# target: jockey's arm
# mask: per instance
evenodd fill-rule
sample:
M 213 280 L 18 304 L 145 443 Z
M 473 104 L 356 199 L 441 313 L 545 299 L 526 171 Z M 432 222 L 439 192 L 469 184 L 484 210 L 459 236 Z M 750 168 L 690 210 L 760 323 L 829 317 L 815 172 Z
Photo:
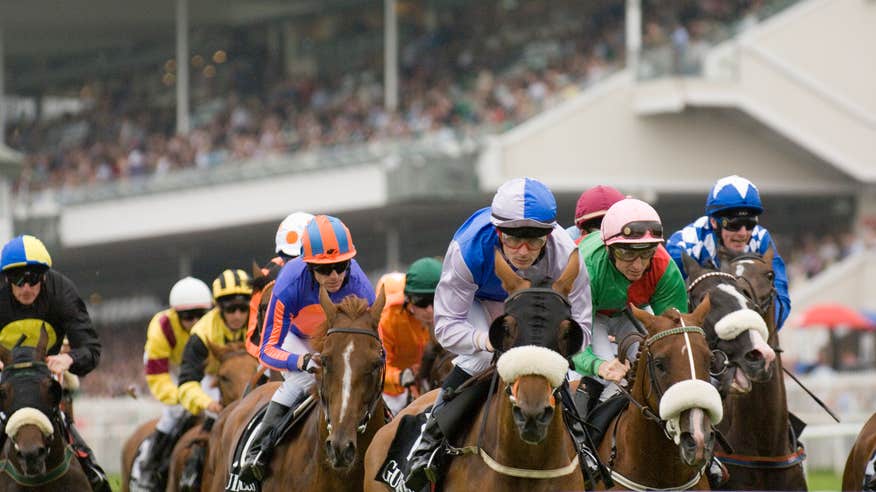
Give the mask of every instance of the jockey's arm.
M 209 355 L 209 349 L 198 335 L 191 335 L 184 349 L 180 368 L 179 387 L 179 400 L 183 407 L 194 415 L 198 415 L 213 402 L 212 398 L 204 391 L 201 385 Z
M 167 405 L 179 404 L 178 389 L 169 372 L 171 348 L 166 338 L 163 334 L 159 322 L 159 316 L 155 316 L 152 321 L 147 331 L 147 340 L 144 350 L 145 377 L 150 391 L 156 399 Z
M 781 329 L 791 310 L 791 302 L 788 290 L 788 279 L 785 264 L 777 249 L 774 242 L 770 239 L 769 243 L 774 247 L 774 254 L 772 264 L 774 275 L 774 286 L 776 290 L 776 323 L 777 329 Z
M 272 369 L 280 371 L 298 371 L 299 360 L 300 355 L 288 352 L 282 349 L 283 342 L 289 334 L 289 330 L 291 323 L 291 314 L 287 312 L 286 304 L 283 300 L 278 298 L 275 292 L 272 296 L 265 314 L 264 332 L 262 336 L 262 342 L 259 353 L 261 362 Z
M 572 357 L 575 371 L 584 376 L 598 376 L 598 368 L 605 361 L 594 354 L 592 347 L 588 345 L 585 349 Z
M 686 276 L 682 259 L 683 252 L 687 251 L 685 242 L 683 240 L 682 236 L 683 230 L 679 230 L 672 234 L 665 244 L 666 249 L 681 274 L 683 280 Z M 660 313 L 663 311 L 654 311 Z
M 584 258 L 578 247 L 574 250 L 579 256 L 579 272 L 573 284 L 573 287 L 569 294 L 569 301 L 571 305 L 571 314 L 573 319 L 578 323 L 582 330 L 583 336 L 582 346 L 579 351 L 589 346 L 592 335 L 593 307 L 589 272 L 584 262 Z
M 405 368 L 395 366 L 397 350 L 400 350 L 396 343 L 395 336 L 396 331 L 388 325 L 390 318 L 386 315 L 388 310 L 384 310 L 384 314 L 381 318 L 378 328 L 381 340 L 383 344 L 386 355 L 386 368 L 385 381 L 388 383 L 398 383 L 401 374 Z
M 475 293 L 478 287 L 475 283 L 456 242 L 451 242 L 444 264 L 440 280 L 435 293 L 434 301 L 435 339 L 447 350 L 458 355 L 468 355 L 490 349 L 488 333 L 476 331 L 468 319 L 469 312 L 475 300 Z
M 61 305 L 63 327 L 70 344 L 69 356 L 73 359 L 68 371 L 79 376 L 84 376 L 96 368 L 100 360 L 101 346 L 97 333 L 93 325 L 85 305 L 72 282 L 62 275 L 58 275 L 60 292 L 56 294 Z

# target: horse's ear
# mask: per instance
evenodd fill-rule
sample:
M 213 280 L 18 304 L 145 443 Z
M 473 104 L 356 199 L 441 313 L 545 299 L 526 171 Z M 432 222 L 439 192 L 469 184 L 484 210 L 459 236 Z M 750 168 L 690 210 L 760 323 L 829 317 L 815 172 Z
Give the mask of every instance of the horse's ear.
M 686 252 L 687 251 L 682 250 L 682 263 L 688 279 L 692 279 L 698 277 L 702 269 L 698 262 Z
M 255 260 L 253 260 L 252 263 L 252 280 L 255 280 L 265 276 L 261 268 Z
M 530 282 L 516 274 L 504 258 L 498 248 L 494 251 L 494 267 L 496 275 L 500 280 L 503 288 L 509 295 L 520 290 L 528 288 L 532 285 Z
M 385 285 L 381 285 L 379 291 L 375 300 L 370 309 L 371 314 L 373 322 L 376 326 L 379 322 L 386 300 Z
M 220 359 L 223 354 L 228 351 L 227 346 L 217 345 L 207 339 L 206 344 L 209 351 L 216 359 Z
M 767 250 L 762 256 L 763 260 L 768 264 L 771 265 L 774 257 L 775 255 L 775 249 L 773 244 L 770 244 L 769 248 Z
M 4 367 L 8 366 L 12 360 L 12 356 L 11 351 L 1 344 L 0 345 L 0 361 L 2 361 Z
M 690 315 L 690 321 L 696 326 L 702 326 L 703 322 L 710 311 L 711 308 L 709 295 L 707 294 L 700 303 L 694 310 Z
M 330 297 L 327 291 L 324 287 L 320 286 L 319 291 L 319 296 L 320 304 L 325 314 L 327 322 L 331 322 L 337 314 L 337 307 Z
M 35 360 L 42 360 L 45 358 L 47 345 L 48 341 L 48 334 L 46 329 L 45 322 L 42 322 L 40 328 L 40 334 L 36 348 Z
M 502 315 L 493 321 L 489 329 L 488 335 L 491 344 L 496 352 L 504 352 L 513 347 L 519 334 L 517 322 L 511 315 Z
M 567 358 L 580 351 L 583 340 L 583 331 L 577 323 L 570 319 L 566 319 L 561 322 L 558 332 L 558 350 L 560 354 Z
M 552 288 L 563 295 L 564 297 L 568 297 L 573 287 L 575 281 L 578 275 L 580 266 L 579 255 L 577 248 L 571 253 L 566 267 L 558 280 L 553 284 Z
M 653 323 L 656 317 L 650 313 L 646 311 L 635 306 L 631 302 L 629 306 L 634 317 L 642 323 L 646 329 L 650 331 L 651 326 Z
M 717 257 L 720 264 L 722 265 L 726 264 L 738 255 L 735 252 L 724 246 L 720 246 L 717 251 Z

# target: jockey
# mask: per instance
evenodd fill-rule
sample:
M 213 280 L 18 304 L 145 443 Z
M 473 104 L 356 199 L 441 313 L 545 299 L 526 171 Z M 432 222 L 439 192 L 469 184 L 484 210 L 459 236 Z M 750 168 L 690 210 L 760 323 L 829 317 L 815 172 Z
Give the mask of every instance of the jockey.
M 785 265 L 769 232 L 766 228 L 758 224 L 758 217 L 764 211 L 757 187 L 747 179 L 736 175 L 720 178 L 713 187 L 706 201 L 706 214 L 672 235 L 667 242 L 667 249 L 683 273 L 682 252 L 685 252 L 703 266 L 710 262 L 716 267 L 721 268 L 717 249 L 722 246 L 736 253 L 752 253 L 763 255 L 772 247 L 775 253 L 772 262 L 776 295 L 776 325 L 779 330 L 790 313 L 791 305 L 788 289 L 788 282 Z
M 180 405 L 176 380 L 185 347 L 192 327 L 212 307 L 213 299 L 209 287 L 201 280 L 191 277 L 185 277 L 174 284 L 169 295 L 170 307 L 155 314 L 149 324 L 144 352 L 144 361 L 147 384 L 153 396 L 164 405 L 161 416 L 152 435 L 143 441 L 132 470 L 139 470 L 138 485 L 147 489 L 161 481 L 155 474 L 162 460 L 169 452 L 180 433 L 188 412 Z
M 261 331 L 263 323 L 263 313 L 259 309 L 262 298 L 262 293 L 269 285 L 273 284 L 282 267 L 289 261 L 301 255 L 302 238 L 305 226 L 313 219 L 313 215 L 305 212 L 294 212 L 286 217 L 279 226 L 275 238 L 275 248 L 276 256 L 269 261 L 261 270 L 262 276 L 253 279 L 253 292 L 250 302 L 250 310 L 246 338 L 246 350 L 258 360 L 261 343 Z
M 5 280 L 0 288 L 0 344 L 11 350 L 22 336 L 26 337 L 23 346 L 37 346 L 42 325 L 48 332 L 47 358 L 46 362 L 52 373 L 59 375 L 67 371 L 83 377 L 97 367 L 101 352 L 101 345 L 85 305 L 72 282 L 65 276 L 53 268 L 51 257 L 44 244 L 36 236 L 22 235 L 12 239 L 5 244 L 0 255 L 0 266 Z M 73 422 L 65 422 L 74 441 L 73 446 L 94 491 L 111 490 L 102 468 L 94 461 L 93 453 L 73 426 Z M 69 339 L 71 350 L 67 353 L 59 353 L 65 336 Z M 0 442 L 5 434 L 0 428 Z
M 610 206 L 626 197 L 621 192 L 611 186 L 603 185 L 598 185 L 583 192 L 577 201 L 575 213 L 575 225 L 565 229 L 576 243 L 580 243 L 584 236 L 600 230 L 602 219 Z
M 379 325 L 380 337 L 386 351 L 386 372 L 383 396 L 393 414 L 398 414 L 407 404 L 410 391 L 408 387 L 415 384 L 416 366 L 420 363 L 425 348 L 430 339 L 433 326 L 433 302 L 435 290 L 441 274 L 442 263 L 436 258 L 427 257 L 419 259 L 410 265 L 406 275 L 396 273 L 384 275 L 383 285 L 387 286 L 400 279 L 402 290 L 400 299 L 391 297 L 389 288 L 385 291 L 387 300 Z
M 274 432 L 284 415 L 303 401 L 315 383 L 315 378 L 312 372 L 319 364 L 319 354 L 314 353 L 309 342 L 326 319 L 319 300 L 320 287 L 324 287 L 332 301 L 337 303 L 352 293 L 373 305 L 375 297 L 372 285 L 354 257 L 356 252 L 349 229 L 337 218 L 325 215 L 319 215 L 307 224 L 303 237 L 303 254 L 285 265 L 277 278 L 267 310 L 260 356 L 261 362 L 271 368 L 282 372 L 285 381 L 276 391 L 254 436 L 241 466 L 240 477 L 246 481 L 261 480 L 277 442 L 278 434 Z
M 615 335 L 624 333 L 626 328 L 634 328 L 631 320 L 622 311 L 631 303 L 641 308 L 649 306 L 654 313 L 661 313 L 668 308 L 675 308 L 682 312 L 688 312 L 688 299 L 685 283 L 677 267 L 663 246 L 663 230 L 660 216 L 651 206 L 641 200 L 627 198 L 617 202 L 609 208 L 602 221 L 600 233 L 587 235 L 579 245 L 580 262 L 588 271 L 594 312 L 591 345 L 573 358 L 576 371 L 585 376 L 598 376 L 601 385 L 610 384 L 611 391 L 603 392 L 602 388 L 585 379 L 588 384 L 588 407 L 592 406 L 601 392 L 603 400 L 617 391 L 614 385 L 623 379 L 630 367 L 629 362 L 619 363 Z
M 183 407 L 194 415 L 199 415 L 205 410 L 212 414 L 219 414 L 224 409 L 219 400 L 220 396 L 218 386 L 213 384 L 220 362 L 209 352 L 208 343 L 222 347 L 230 342 L 243 342 L 249 313 L 249 302 L 252 290 L 249 276 L 241 269 L 226 269 L 212 282 L 212 295 L 216 305 L 194 324 L 191 330 L 191 335 L 184 346 L 179 379 L 179 400 Z
M 494 271 L 495 250 L 499 250 L 517 274 L 531 281 L 533 286 L 549 285 L 560 277 L 575 246 L 570 237 L 556 222 L 556 201 L 551 191 L 542 182 L 529 178 L 514 178 L 499 187 L 490 206 L 477 211 L 457 230 L 447 250 L 434 300 L 435 338 L 445 349 L 457 355 L 454 368 L 445 381 L 417 444 L 409 456 L 410 472 L 405 482 L 411 490 L 419 490 L 427 478 L 435 482 L 440 463 L 435 454 L 445 437 L 436 417 L 445 406 L 445 395 L 488 367 L 493 356 L 488 334 L 490 323 L 504 312 L 504 302 L 508 295 Z M 569 296 L 572 315 L 584 332 L 584 347 L 590 340 L 591 306 L 586 275 L 579 275 Z

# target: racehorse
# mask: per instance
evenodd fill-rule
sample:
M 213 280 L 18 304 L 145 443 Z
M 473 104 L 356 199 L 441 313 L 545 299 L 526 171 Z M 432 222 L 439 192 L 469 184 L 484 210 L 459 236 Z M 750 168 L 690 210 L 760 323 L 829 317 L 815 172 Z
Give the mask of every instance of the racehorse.
M 45 362 L 48 336 L 43 326 L 36 348 L 22 347 L 20 342 L 10 351 L 0 345 L 0 359 L 4 365 L 0 378 L 0 405 L 5 421 L 5 434 L 0 437 L 5 442 L 0 453 L 0 469 L 5 476 L 0 479 L 0 491 L 29 491 L 90 490 L 91 486 L 72 448 L 66 440 L 67 433 L 61 420 L 59 405 L 62 395 L 61 386 L 53 377 Z
M 639 353 L 628 373 L 628 406 L 612 420 L 599 447 L 599 455 L 607 464 L 616 487 L 638 490 L 655 489 L 666 490 L 709 489 L 709 484 L 705 469 L 711 459 L 716 435 L 712 428 L 722 420 L 722 409 L 719 393 L 709 382 L 709 371 L 712 355 L 701 326 L 710 308 L 709 300 L 705 300 L 690 315 L 668 310 L 658 317 L 631 305 L 633 316 L 644 325 L 645 333 L 631 333 L 618 342 L 620 347 L 627 347 L 630 342 L 639 342 Z M 626 359 L 627 350 L 621 349 L 617 352 Z
M 494 259 L 495 271 L 509 295 L 505 314 L 492 323 L 490 337 L 500 355 L 496 367 L 497 387 L 503 390 L 490 395 L 479 411 L 472 414 L 471 425 L 463 434 L 463 447 L 456 448 L 441 480 L 444 490 L 583 490 L 584 480 L 575 446 L 567 431 L 557 395 L 561 391 L 569 366 L 568 357 L 579 350 L 582 340 L 581 329 L 570 318 L 567 298 L 579 269 L 577 252 L 573 253 L 567 268 L 551 289 L 532 289 L 530 282 L 519 277 L 497 251 Z M 387 491 L 387 484 L 374 479 L 383 464 L 403 416 L 418 414 L 432 404 L 437 394 L 437 390 L 422 396 L 405 409 L 387 426 L 379 431 L 366 455 L 365 491 Z M 520 341 L 540 330 L 551 343 L 520 346 Z M 552 316 L 551 308 L 564 305 L 566 317 Z M 513 311 L 508 307 L 514 304 L 527 306 L 526 312 Z M 547 323 L 534 327 L 532 321 L 536 316 Z M 394 480 L 402 479 L 399 472 Z
M 804 450 L 797 440 L 798 432 L 794 430 L 788 410 L 780 350 L 775 350 L 776 356 L 772 377 L 763 382 L 755 382 L 747 395 L 731 393 L 724 401 L 725 419 L 719 427 L 733 449 L 733 454 L 718 452 L 717 456 L 728 468 L 731 477 L 724 487 L 737 490 L 806 490 L 807 486 L 802 462 L 805 458 Z M 772 347 L 778 347 L 778 337 L 775 320 L 776 292 L 773 284 L 774 276 L 772 265 L 774 251 L 772 247 L 763 256 L 746 253 L 737 255 L 723 248 L 718 253 L 722 271 L 736 277 L 746 295 L 753 303 L 767 325 L 768 331 L 767 343 Z
M 257 361 L 246 351 L 243 342 L 232 342 L 222 347 L 208 342 L 209 352 L 220 362 L 215 382 L 219 389 L 221 405 L 226 406 L 240 398 L 251 381 L 258 365 Z M 202 418 L 182 435 L 174 446 L 171 456 L 167 482 L 169 490 L 176 490 L 184 463 L 190 452 L 192 442 L 206 439 L 201 430 Z M 142 441 L 153 432 L 158 419 L 152 419 L 138 427 L 123 445 L 122 456 L 122 491 L 127 492 L 130 488 L 130 479 L 134 460 Z
M 319 402 L 277 445 L 270 464 L 270 472 L 261 484 L 261 491 L 328 491 L 361 490 L 363 475 L 362 457 L 377 430 L 385 424 L 385 409 L 382 398 L 383 378 L 385 371 L 385 353 L 376 328 L 386 299 L 382 290 L 370 308 L 365 300 L 350 295 L 337 304 L 332 302 L 326 290 L 320 288 L 320 304 L 326 316 L 319 335 L 313 341 L 313 348 L 320 353 L 321 367 L 316 370 L 316 385 L 312 396 Z M 270 400 L 279 384 L 266 384 L 252 392 L 230 410 L 220 432 L 211 435 L 218 443 L 208 465 L 213 474 L 208 490 L 217 492 L 225 490 L 233 452 L 243 429 L 257 411 Z
M 860 431 L 852 448 L 849 453 L 845 466 L 842 481 L 842 491 L 849 491 L 873 490 L 876 486 L 872 477 L 872 471 L 865 484 L 865 477 L 868 465 L 876 452 L 876 414 L 873 414 L 868 420 Z
M 435 339 L 430 339 L 429 343 L 425 347 L 420 366 L 416 376 L 418 384 L 419 394 L 423 394 L 436 388 L 440 387 L 446 377 L 453 370 L 453 360 L 457 355 L 445 350 Z

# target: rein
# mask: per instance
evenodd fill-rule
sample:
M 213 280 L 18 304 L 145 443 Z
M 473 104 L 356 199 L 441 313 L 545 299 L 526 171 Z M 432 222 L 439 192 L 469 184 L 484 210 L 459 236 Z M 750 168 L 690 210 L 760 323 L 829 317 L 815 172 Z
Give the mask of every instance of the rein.
M 380 354 L 383 361 L 380 378 L 378 378 L 378 384 L 376 387 L 375 395 L 371 402 L 367 411 L 357 427 L 357 432 L 360 434 L 364 433 L 377 405 L 381 399 L 386 373 L 386 367 L 385 363 L 386 355 L 382 342 L 378 334 L 372 330 L 366 329 L 346 327 L 328 329 L 324 337 L 337 333 L 364 335 L 374 338 L 380 343 Z M 332 426 L 328 412 L 324 412 L 326 421 L 326 429 L 330 434 L 332 430 Z

